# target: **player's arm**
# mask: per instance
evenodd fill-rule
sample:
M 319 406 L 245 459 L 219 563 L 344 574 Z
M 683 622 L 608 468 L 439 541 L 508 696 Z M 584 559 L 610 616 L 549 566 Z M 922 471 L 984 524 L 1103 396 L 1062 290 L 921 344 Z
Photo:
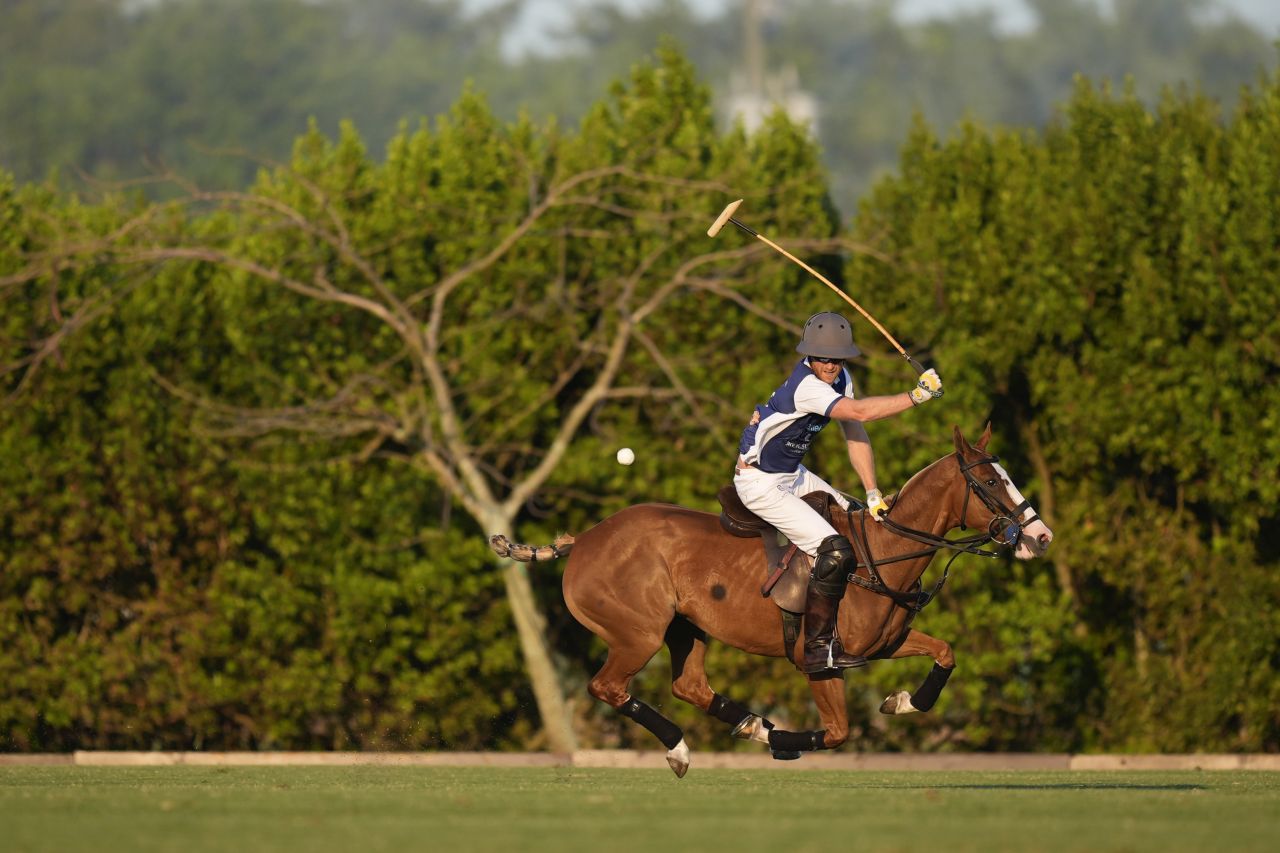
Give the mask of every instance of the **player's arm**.
M 846 397 L 841 398 L 828 413 L 830 417 L 843 421 L 867 422 L 891 417 L 915 406 L 942 395 L 942 384 L 935 371 L 931 369 L 921 375 L 915 388 L 906 393 L 857 399 Z
M 830 412 L 830 417 L 845 422 L 859 424 L 891 417 L 915 406 L 909 394 L 905 392 L 901 394 L 869 397 L 858 399 L 845 397 L 838 400 Z
M 852 466 L 862 482 L 865 491 L 870 492 L 877 489 L 874 453 L 867 432 L 860 421 L 845 420 L 841 424 L 846 438 L 848 455 Z

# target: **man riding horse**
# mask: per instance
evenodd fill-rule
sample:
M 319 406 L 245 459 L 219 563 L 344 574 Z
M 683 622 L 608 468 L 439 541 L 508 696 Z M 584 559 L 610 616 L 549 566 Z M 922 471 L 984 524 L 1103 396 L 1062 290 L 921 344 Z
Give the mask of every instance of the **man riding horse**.
M 866 658 L 846 653 L 834 636 L 840 602 L 845 592 L 847 574 L 857 563 L 851 543 L 801 498 L 816 491 L 829 492 L 844 510 L 850 502 L 801 463 L 817 434 L 833 419 L 840 421 L 846 439 L 849 459 L 866 492 L 866 507 L 878 522 L 887 508 L 877 484 L 874 455 L 864 422 L 888 418 L 942 395 L 942 382 L 933 368 L 924 372 L 910 392 L 857 399 L 844 360 L 860 355 L 847 320 L 837 313 L 818 313 L 809 318 L 796 350 L 803 355 L 788 377 L 756 411 L 741 438 L 733 483 L 744 506 L 775 527 L 815 561 L 805 601 L 803 672 L 814 673 L 863 665 Z
M 647 729 L 667 748 L 667 762 L 679 778 L 689 769 L 690 753 L 682 728 L 629 690 L 632 681 L 664 644 L 671 653 L 671 694 L 732 728 L 733 736 L 767 744 L 774 758 L 798 758 L 803 752 L 839 748 L 851 733 L 841 668 L 826 669 L 806 676 L 823 725 L 812 731 L 787 731 L 711 686 L 704 663 L 711 638 L 753 655 L 802 659 L 804 640 L 786 630 L 787 614 L 797 612 L 762 594 L 761 579 L 768 570 L 759 539 L 728 535 L 723 515 L 661 503 L 640 503 L 622 509 L 574 537 L 566 534 L 550 545 L 515 544 L 499 533 L 490 536 L 490 546 L 500 555 L 528 563 L 568 558 L 562 580 L 563 599 L 576 620 L 599 638 L 609 650 L 606 660 L 587 685 L 588 694 Z M 928 655 L 935 666 L 915 693 L 900 689 L 886 698 L 879 711 L 893 715 L 930 711 L 957 663 L 950 643 L 913 627 L 913 620 L 942 587 L 947 569 L 931 590 L 923 591 L 920 579 L 938 551 L 996 557 L 982 546 L 993 542 L 1021 561 L 1044 556 L 1054 536 L 988 448 L 990 423 L 973 445 L 955 427 L 950 451 L 906 480 L 880 525 L 868 521 L 861 510 L 831 514 L 837 535 L 854 539 L 862 558 L 845 575 L 840 632 L 848 651 L 870 661 Z M 975 532 L 961 539 L 946 535 L 956 528 Z M 836 580 L 824 574 L 822 591 L 829 591 Z
M 630 691 L 632 680 L 665 644 L 671 656 L 671 694 L 732 728 L 733 736 L 767 744 L 774 758 L 797 758 L 805 752 L 838 748 L 851 736 L 842 669 L 869 661 L 929 655 L 935 666 L 916 691 L 897 690 L 882 702 L 880 713 L 895 715 L 930 711 L 957 664 L 951 645 L 912 626 L 914 619 L 943 586 L 951 562 L 929 592 L 920 580 L 938 551 L 996 557 L 982 546 L 993 543 L 1021 561 L 1044 556 L 1054 536 L 987 446 L 993 434 L 990 423 L 973 445 L 954 426 L 950 451 L 908 479 L 889 508 L 877 491 L 873 454 L 862 422 L 890 417 L 942 394 L 942 382 L 933 370 L 923 371 L 910 393 L 857 399 L 842 361 L 857 354 L 847 320 L 825 312 L 809 318 L 798 350 L 804 357 L 743 432 L 734 487 L 741 502 L 817 560 L 806 585 L 784 604 L 760 585 L 770 566 L 759 539 L 736 532 L 726 514 L 717 514 L 664 503 L 640 503 L 622 509 L 574 537 L 566 534 L 550 545 L 518 544 L 495 532 L 489 544 L 497 554 L 527 563 L 567 558 L 561 583 L 568 611 L 608 647 L 607 659 L 587 684 L 587 693 L 648 730 L 667 748 L 667 762 L 679 778 L 689 769 L 690 751 L 681 727 Z M 713 639 L 750 654 L 800 661 L 821 718 L 821 729 L 787 731 L 711 686 L 705 665 L 708 642 Z M 869 512 L 861 512 L 801 464 L 815 436 L 833 417 L 845 428 L 851 462 L 866 489 Z M 814 491 L 846 508 L 825 521 L 798 498 Z M 803 639 L 788 617 L 805 609 Z M 975 531 L 962 539 L 947 536 L 956 528 Z M 834 640 L 840 613 L 842 645 Z

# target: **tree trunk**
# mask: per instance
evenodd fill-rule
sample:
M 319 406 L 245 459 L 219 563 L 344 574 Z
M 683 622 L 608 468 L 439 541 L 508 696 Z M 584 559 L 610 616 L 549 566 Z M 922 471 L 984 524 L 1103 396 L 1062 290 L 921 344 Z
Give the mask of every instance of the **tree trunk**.
M 537 604 L 525 565 L 506 559 L 499 561 L 520 644 L 549 749 L 558 753 L 570 753 L 577 748 L 572 723 L 572 718 L 556 673 L 546 635 L 546 622 Z M 486 519 L 486 532 L 510 534 L 514 527 L 512 520 L 496 515 Z

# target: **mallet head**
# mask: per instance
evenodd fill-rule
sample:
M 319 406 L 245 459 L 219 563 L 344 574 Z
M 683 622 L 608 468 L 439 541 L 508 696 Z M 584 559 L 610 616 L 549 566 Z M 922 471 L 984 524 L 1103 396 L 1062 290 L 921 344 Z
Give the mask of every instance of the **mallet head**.
M 707 232 L 708 237 L 715 237 L 723 227 L 732 217 L 739 206 L 743 203 L 743 199 L 739 199 L 728 204 L 714 222 Z

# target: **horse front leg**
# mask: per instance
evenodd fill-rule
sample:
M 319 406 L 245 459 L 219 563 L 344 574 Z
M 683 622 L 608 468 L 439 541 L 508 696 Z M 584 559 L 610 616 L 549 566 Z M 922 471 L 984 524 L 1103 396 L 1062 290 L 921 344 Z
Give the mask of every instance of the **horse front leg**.
M 915 694 L 900 690 L 886 698 L 879 709 L 882 714 L 900 715 L 918 711 L 927 712 L 933 707 L 955 666 L 955 658 L 950 644 L 911 628 L 906 639 L 889 658 L 894 659 L 914 656 L 929 655 L 934 659 L 935 665 Z

